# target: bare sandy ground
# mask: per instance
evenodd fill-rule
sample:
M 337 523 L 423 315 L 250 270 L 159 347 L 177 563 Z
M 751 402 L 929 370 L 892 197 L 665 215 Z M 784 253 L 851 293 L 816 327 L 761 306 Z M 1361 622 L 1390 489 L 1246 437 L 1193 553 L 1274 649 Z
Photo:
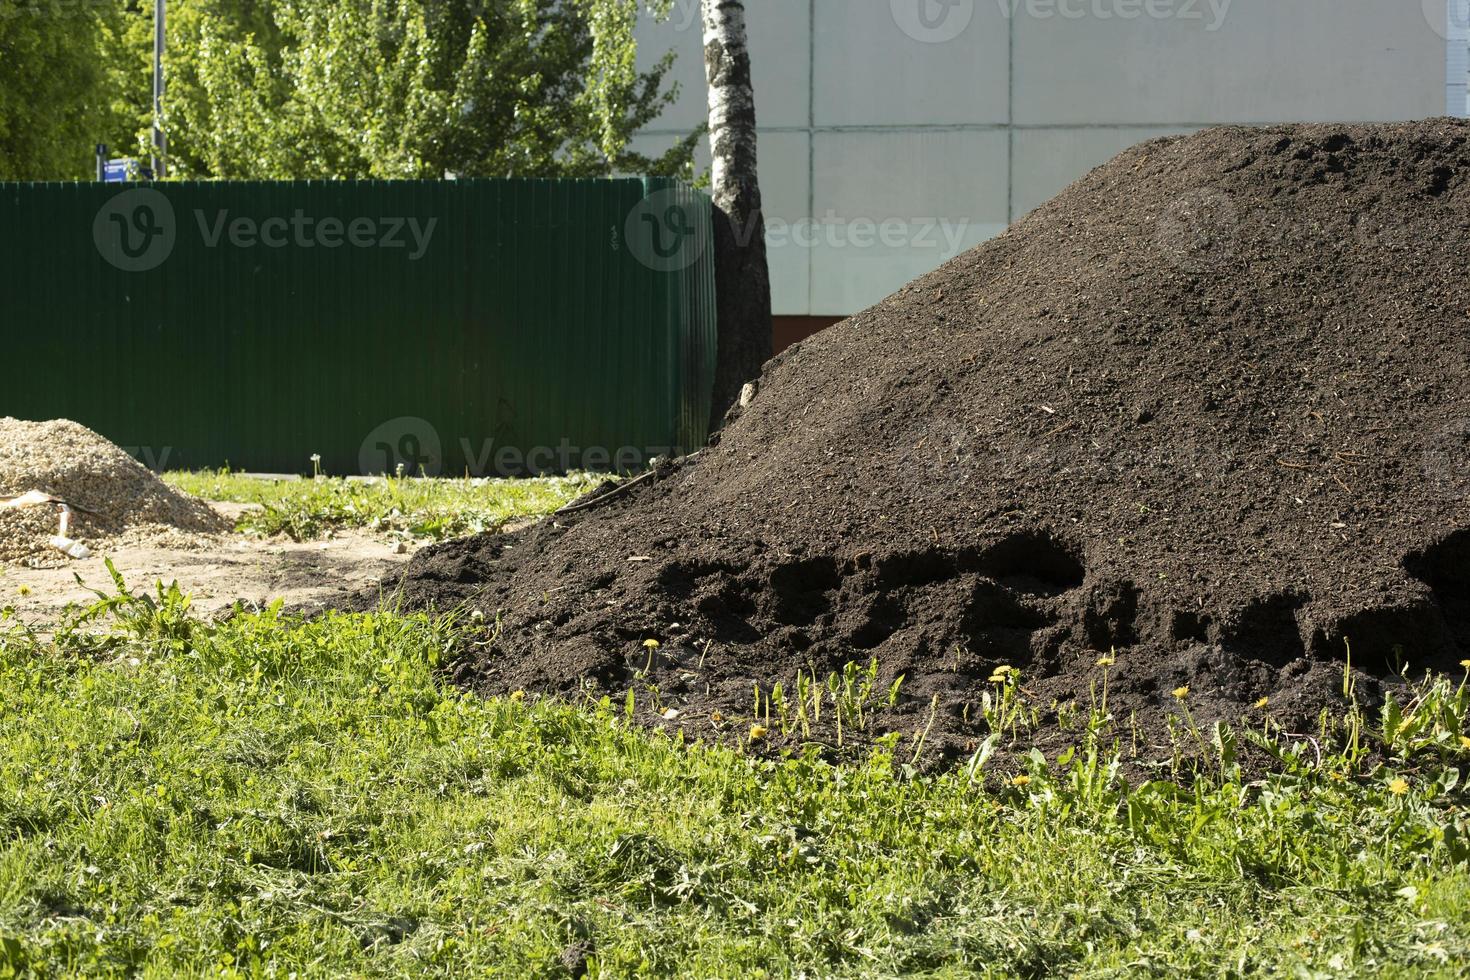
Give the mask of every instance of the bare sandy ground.
M 190 551 L 176 548 L 119 547 L 58 568 L 38 569 L 0 564 L 0 606 L 13 606 L 24 621 L 41 629 L 57 620 L 68 604 L 89 604 L 97 598 L 78 582 L 110 593 L 114 589 L 103 560 L 109 557 L 134 593 L 153 592 L 154 582 L 176 582 L 191 597 L 196 610 L 205 615 L 224 611 L 240 600 L 263 605 L 280 598 L 289 608 L 322 606 L 346 593 L 355 592 L 378 581 L 388 570 L 408 560 L 412 553 L 397 554 L 393 544 L 361 532 L 343 532 L 327 540 L 299 543 L 285 539 L 261 540 L 234 534 L 221 538 L 219 547 Z M 243 505 L 211 504 L 232 519 L 242 513 Z

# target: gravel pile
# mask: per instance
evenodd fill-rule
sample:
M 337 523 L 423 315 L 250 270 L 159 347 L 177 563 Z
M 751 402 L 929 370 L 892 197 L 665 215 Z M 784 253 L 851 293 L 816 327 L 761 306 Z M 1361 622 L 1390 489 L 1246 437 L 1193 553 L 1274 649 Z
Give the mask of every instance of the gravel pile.
M 35 422 L 0 417 L 0 497 L 38 489 L 64 500 L 73 507 L 70 536 L 93 549 L 123 539 L 133 543 L 158 538 L 177 546 L 182 539 L 228 532 L 230 524 L 204 503 L 171 488 L 118 447 L 86 427 L 67 420 Z M 0 513 L 0 562 L 40 567 L 64 564 L 68 559 L 49 545 L 49 538 L 57 533 L 57 512 L 50 506 Z

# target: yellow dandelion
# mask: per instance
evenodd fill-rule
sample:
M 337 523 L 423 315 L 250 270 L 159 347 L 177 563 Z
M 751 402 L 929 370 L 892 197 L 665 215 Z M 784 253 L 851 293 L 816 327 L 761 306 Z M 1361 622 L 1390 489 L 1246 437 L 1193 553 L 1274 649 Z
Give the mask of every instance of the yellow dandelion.
M 526 696 L 524 690 L 516 690 L 509 695 L 509 699 L 516 702 L 523 701 Z
M 1175 688 L 1172 692 L 1173 697 L 1181 701 L 1187 698 L 1190 692 L 1190 688 L 1186 685 Z
M 1470 659 L 1466 659 L 1461 661 L 1460 660 L 1460 665 L 1470 671 Z
M 23 597 L 28 596 L 32 594 L 32 588 L 28 585 L 21 585 L 18 589 L 19 594 Z
M 1388 783 L 1388 789 L 1390 793 L 1401 796 L 1406 794 L 1409 790 L 1409 784 L 1404 778 L 1395 778 Z
M 1011 780 L 1011 784 L 1018 787 L 1028 785 L 1031 781 L 1031 776 L 1024 774 L 1015 775 Z
M 1019 674 L 1019 669 L 1006 665 L 1000 665 L 992 669 L 992 673 L 989 679 L 990 683 L 1005 683 Z
M 1255 703 L 1254 707 L 1257 709 L 1263 709 L 1267 707 L 1269 703 L 1269 697 L 1262 697 Z
M 661 644 L 658 640 L 650 638 L 643 641 L 643 647 L 651 650 L 659 648 Z
M 1116 657 L 1109 655 L 1099 658 L 1096 662 L 1096 666 L 1103 667 L 1113 666 L 1116 662 Z
M 750 728 L 749 733 L 749 737 L 752 742 L 757 741 L 763 738 L 768 734 L 768 730 L 764 725 L 754 724 Z
M 1470 737 L 1461 735 L 1459 740 L 1461 748 L 1466 750 L 1470 750 Z
M 712 712 L 710 717 L 712 722 L 718 723 L 723 721 L 724 717 L 722 713 L 718 711 Z

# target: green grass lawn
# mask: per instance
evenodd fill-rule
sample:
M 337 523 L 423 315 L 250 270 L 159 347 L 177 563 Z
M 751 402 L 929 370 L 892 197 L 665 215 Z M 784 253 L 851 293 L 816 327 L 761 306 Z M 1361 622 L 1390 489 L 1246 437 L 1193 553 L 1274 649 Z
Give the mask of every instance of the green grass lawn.
M 1460 680 L 1442 680 L 1404 710 L 1362 728 L 1371 756 L 1283 751 L 1282 775 L 1248 782 L 1222 753 L 1212 774 L 1186 788 L 1159 781 L 1130 787 L 1114 775 L 1107 747 L 1091 746 L 1015 778 L 974 766 L 920 777 L 881 750 L 860 766 L 836 766 L 802 756 L 775 761 L 641 731 L 627 722 L 622 703 L 552 704 L 521 697 L 487 701 L 444 685 L 435 667 L 464 637 L 455 621 L 378 615 L 294 620 L 274 611 L 200 623 L 176 590 L 99 604 L 114 625 L 102 634 L 75 621 L 44 637 L 0 614 L 0 974 L 182 976 L 498 975 L 807 976 L 1461 976 L 1470 957 L 1470 847 L 1460 774 L 1468 694 Z
M 255 504 L 260 506 L 239 521 L 239 531 L 264 535 L 285 534 L 297 540 L 311 540 L 340 529 L 368 529 L 391 537 L 443 539 L 498 529 L 511 521 L 544 515 L 597 487 L 606 478 L 587 474 L 520 480 L 496 479 L 424 479 L 385 477 L 368 481 L 329 477 L 301 480 L 264 479 L 225 471 L 170 472 L 163 477 L 171 485 L 209 501 Z

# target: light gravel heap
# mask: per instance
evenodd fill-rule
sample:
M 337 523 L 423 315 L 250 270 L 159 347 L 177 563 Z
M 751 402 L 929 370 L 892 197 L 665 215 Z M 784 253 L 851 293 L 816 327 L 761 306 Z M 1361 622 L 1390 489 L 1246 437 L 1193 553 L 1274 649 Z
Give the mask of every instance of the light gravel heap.
M 0 417 L 0 496 L 38 490 L 64 500 L 72 507 L 71 536 L 94 550 L 119 540 L 167 542 L 175 546 L 186 539 L 225 533 L 230 523 L 202 502 L 169 487 L 120 448 L 86 427 L 68 420 L 34 422 Z M 36 567 L 64 564 L 68 559 L 50 546 L 50 538 L 57 533 L 57 514 L 51 506 L 0 512 L 0 563 L 24 564 Z

